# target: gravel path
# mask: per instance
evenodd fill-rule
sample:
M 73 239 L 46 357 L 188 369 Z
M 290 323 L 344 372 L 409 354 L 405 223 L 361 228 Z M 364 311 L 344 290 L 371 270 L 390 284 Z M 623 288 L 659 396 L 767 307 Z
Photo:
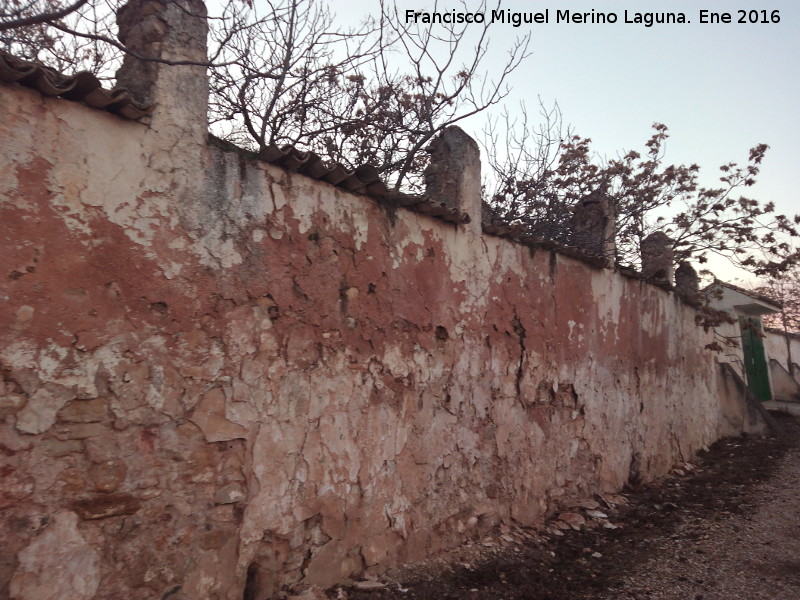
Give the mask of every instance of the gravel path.
M 780 459 L 780 463 L 768 481 L 758 484 L 748 495 L 752 511 L 729 515 L 718 521 L 705 518 L 692 518 L 680 526 L 659 548 L 659 554 L 639 565 L 624 580 L 623 585 L 610 589 L 602 597 L 607 600 L 637 599 L 692 600 L 800 600 L 800 449 L 792 448 Z
M 367 600 L 800 600 L 800 419 L 779 413 L 773 413 L 783 434 L 759 439 L 745 436 L 720 440 L 655 483 L 630 487 L 621 496 L 597 496 L 565 507 L 567 513 L 556 513 L 543 531 L 502 530 L 437 559 L 385 574 L 380 589 L 360 590 L 356 587 L 329 591 L 328 598 Z

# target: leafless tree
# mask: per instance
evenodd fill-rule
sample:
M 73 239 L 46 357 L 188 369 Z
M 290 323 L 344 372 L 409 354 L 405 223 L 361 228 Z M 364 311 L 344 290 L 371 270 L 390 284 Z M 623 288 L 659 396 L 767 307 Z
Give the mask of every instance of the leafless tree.
M 783 306 L 781 313 L 765 316 L 763 321 L 768 325 L 791 333 L 800 334 L 800 265 L 796 265 L 781 276 L 768 279 L 763 285 L 756 287 L 755 291 L 772 298 Z
M 281 0 L 267 3 L 263 15 L 256 7 L 246 10 L 228 4 L 219 23 L 210 29 L 212 51 L 228 65 L 211 71 L 210 119 L 213 130 L 225 139 L 260 152 L 272 145 L 297 144 L 309 148 L 303 142 L 316 139 L 343 124 L 349 115 L 332 113 L 331 108 L 339 103 L 347 92 L 347 84 L 378 51 L 378 38 L 375 23 L 368 22 L 357 28 L 341 32 L 334 27 L 333 16 L 327 6 L 311 0 Z
M 89 0 L 78 0 L 72 3 L 61 3 L 49 1 L 35 0 L 24 1 L 20 0 L 6 0 L 0 7 L 0 31 L 3 31 L 48 23 L 59 20 L 80 10 L 84 5 L 88 4 Z
M 581 194 L 556 193 L 558 186 L 554 183 L 566 144 L 572 137 L 571 129 L 565 126 L 558 103 L 548 107 L 539 100 L 539 122 L 535 125 L 525 103 L 521 104 L 516 116 L 505 109 L 500 117 L 488 119 L 483 132 L 482 144 L 490 172 L 485 176 L 484 189 L 495 219 L 506 223 L 523 225 L 528 233 L 543 238 L 568 243 L 572 211 Z
M 800 233 L 800 216 L 774 215 L 774 205 L 739 195 L 744 189 L 753 185 L 768 147 L 764 144 L 753 147 L 746 166 L 729 163 L 721 167 L 721 187 L 703 188 L 698 184 L 698 165 L 664 165 L 664 150 L 668 135 L 665 125 L 657 124 L 644 152 L 630 151 L 610 160 L 599 159 L 591 150 L 591 140 L 572 135 L 560 140 L 563 125 L 557 112 L 549 115 L 545 112 L 544 125 L 530 133 L 521 132 L 516 123 L 505 120 L 507 154 L 491 151 L 499 147 L 498 138 L 490 136 L 489 160 L 495 174 L 496 190 L 487 198 L 496 208 L 496 212 L 525 225 L 530 233 L 561 241 L 568 240 L 569 218 L 580 199 L 598 195 L 606 197 L 617 219 L 616 243 L 620 263 L 638 264 L 642 239 L 658 229 L 672 237 L 676 263 L 690 259 L 704 264 L 712 253 L 720 256 L 759 275 L 777 275 L 798 262 L 798 253 L 790 244 Z M 506 156 L 505 162 L 496 160 L 498 156 Z
M 375 16 L 354 29 L 338 29 L 328 5 L 321 0 L 268 0 L 258 2 L 228 1 L 220 15 L 209 17 L 210 51 L 208 63 L 211 79 L 210 118 L 212 132 L 258 153 L 288 143 L 352 167 L 371 163 L 393 189 L 420 190 L 427 144 L 444 128 L 483 111 L 502 100 L 508 92 L 508 78 L 527 55 L 528 36 L 510 43 L 505 62 L 488 65 L 489 25 L 407 23 L 397 6 L 382 0 Z M 53 0 L 11 0 L 10 7 L 0 13 L 0 43 L 11 51 L 64 71 L 84 69 L 109 77 L 121 52 L 132 52 L 112 36 L 111 19 L 123 0 L 64 2 Z M 132 53 L 138 59 L 155 59 Z M 469 10 L 483 11 L 484 5 Z
M 79 0 L 75 2 L 61 2 L 54 0 L 0 0 L 0 48 L 20 58 L 40 63 L 60 72 L 88 71 L 105 80 L 112 79 L 114 72 L 121 62 L 122 56 L 119 48 L 103 39 L 103 33 L 110 33 L 114 27 L 115 11 L 123 4 L 122 0 Z M 72 34 L 73 30 L 84 35 Z
M 209 17 L 211 40 L 207 65 L 211 75 L 210 120 L 213 132 L 257 153 L 288 143 L 352 167 L 371 163 L 394 190 L 420 191 L 428 143 L 441 129 L 489 109 L 507 95 L 509 77 L 527 55 L 528 37 L 511 42 L 505 62 L 488 67 L 489 25 L 407 23 L 398 7 L 382 0 L 375 17 L 347 31 L 339 28 L 323 0 L 266 0 L 262 3 L 236 0 L 223 4 L 223 13 Z M 666 127 L 657 123 L 644 152 L 630 151 L 608 161 L 596 158 L 590 140 L 576 136 L 564 126 L 558 106 L 542 111 L 543 124 L 531 129 L 525 108 L 517 119 L 507 114 L 486 126 L 485 145 L 494 182 L 486 196 L 500 219 L 521 224 L 532 234 L 570 243 L 570 220 L 577 202 L 594 197 L 605 198 L 617 218 L 616 245 L 620 261 L 637 264 L 641 240 L 657 228 L 674 238 L 675 259 L 705 261 L 712 252 L 761 275 L 777 274 L 798 262 L 788 243 L 797 236 L 800 218 L 774 214 L 774 205 L 738 195 L 755 182 L 767 145 L 752 148 L 747 166 L 723 165 L 720 188 L 699 187 L 697 165 L 665 165 Z M 132 52 L 111 35 L 113 17 L 123 0 L 4 0 L 0 6 L 0 47 L 63 71 L 86 69 L 108 78 L 124 52 Z M 134 54 L 142 60 L 161 60 Z M 486 11 L 485 4 L 470 10 Z
M 381 2 L 379 15 L 355 29 L 342 32 L 334 29 L 329 9 L 313 0 L 288 0 L 270 5 L 270 16 L 252 19 L 257 35 L 243 23 L 233 28 L 242 33 L 231 34 L 231 28 L 217 30 L 215 41 L 224 62 L 241 56 L 244 64 L 212 71 L 212 122 L 230 137 L 261 152 L 272 145 L 291 144 L 310 149 L 345 165 L 373 164 L 393 189 L 419 190 L 426 157 L 425 147 L 440 130 L 497 104 L 508 92 L 507 79 L 527 55 L 527 37 L 512 43 L 506 61 L 489 76 L 485 65 L 489 42 L 489 25 L 406 24 L 396 6 Z

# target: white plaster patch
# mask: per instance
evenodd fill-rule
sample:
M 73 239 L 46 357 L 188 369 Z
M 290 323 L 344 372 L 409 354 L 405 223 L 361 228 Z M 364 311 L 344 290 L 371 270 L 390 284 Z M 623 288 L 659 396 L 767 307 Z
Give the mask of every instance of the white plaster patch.
M 216 236 L 210 235 L 203 238 L 203 244 L 209 255 L 215 259 L 218 264 L 210 260 L 208 256 L 203 256 L 200 261 L 204 266 L 219 267 L 227 269 L 243 263 L 243 259 L 241 255 L 236 249 L 232 239 L 221 240 Z
M 2 161 L 6 165 L 0 168 L 0 205 L 5 204 L 9 204 L 20 210 L 29 210 L 32 204 L 23 196 L 17 195 L 15 192 L 18 186 L 16 177 L 11 168 L 13 161 L 6 156 L 6 160 Z M 11 195 L 15 197 L 14 201 L 10 200 Z
M 74 512 L 65 511 L 56 514 L 47 529 L 18 554 L 19 565 L 12 578 L 10 585 L 11 596 L 17 600 L 41 600 L 45 598 L 79 600 L 89 600 L 95 597 L 100 581 L 100 556 L 83 538 L 78 528 L 78 517 Z
M 356 250 L 360 250 L 367 241 L 368 239 L 369 224 L 366 211 L 353 210 L 348 212 L 350 214 L 341 216 L 340 219 L 349 218 L 349 220 L 352 225 L 350 233 L 352 235 Z M 342 203 L 337 202 L 337 207 L 341 207 Z
M 37 352 L 36 348 L 32 342 L 24 341 L 12 342 L 8 347 L 0 353 L 4 363 L 13 368 L 20 368 L 29 367 L 35 360 Z
M 181 237 L 175 237 L 168 242 L 167 247 L 174 250 L 182 250 L 186 249 L 187 245 L 185 240 Z
M 61 408 L 71 399 L 71 394 L 52 393 L 44 388 L 40 388 L 31 396 L 26 404 L 17 416 L 16 428 L 23 433 L 36 434 L 42 433 L 50 428 L 55 423 L 56 415 Z
M 40 377 L 51 382 L 60 368 L 63 360 L 68 355 L 68 350 L 52 342 L 49 347 L 41 352 L 39 356 L 39 361 Z
M 389 346 L 386 350 L 382 359 L 383 365 L 390 371 L 393 376 L 405 376 L 409 374 L 409 366 L 408 361 L 399 347 L 395 346 Z
M 278 183 L 272 183 L 270 187 L 273 203 L 274 212 L 279 212 L 282 208 L 288 204 L 288 200 L 284 191 L 284 187 Z
M 392 529 L 399 533 L 405 539 L 408 535 L 405 517 L 405 513 L 411 507 L 408 499 L 403 496 L 396 496 L 391 503 L 384 505 L 384 511 Z
M 56 194 L 52 195 L 51 200 L 53 206 L 58 208 L 61 217 L 66 227 L 72 232 L 88 236 L 92 235 L 92 229 L 87 222 L 87 216 L 79 199 L 77 190 L 71 190 L 64 194 Z
M 181 264 L 171 261 L 170 261 L 168 266 L 162 266 L 163 272 L 166 279 L 170 280 L 179 275 L 182 268 Z
M 614 275 L 609 271 L 603 269 L 598 272 L 593 272 L 591 277 L 592 295 L 597 306 L 598 313 L 602 319 L 615 323 L 619 323 L 621 303 L 620 299 L 622 291 L 619 282 L 620 277 Z

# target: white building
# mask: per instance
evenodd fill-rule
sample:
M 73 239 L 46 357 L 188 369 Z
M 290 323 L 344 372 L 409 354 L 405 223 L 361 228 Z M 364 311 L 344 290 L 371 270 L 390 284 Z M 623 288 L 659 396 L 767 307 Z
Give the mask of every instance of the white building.
M 730 313 L 735 322 L 721 324 L 715 328 L 718 335 L 724 338 L 724 342 L 737 342 L 733 345 L 725 344 L 721 360 L 728 362 L 741 374 L 751 392 L 759 401 L 768 401 L 777 398 L 773 392 L 775 388 L 770 368 L 770 352 L 776 344 L 766 344 L 766 337 L 762 320 L 762 316 L 780 312 L 782 307 L 773 300 L 755 292 L 743 289 L 728 283 L 717 280 L 702 291 L 708 297 L 709 307 Z

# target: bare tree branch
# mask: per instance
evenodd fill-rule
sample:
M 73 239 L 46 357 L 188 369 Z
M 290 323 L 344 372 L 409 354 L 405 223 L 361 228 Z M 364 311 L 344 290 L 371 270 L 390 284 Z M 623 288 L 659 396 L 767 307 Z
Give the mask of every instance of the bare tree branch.
M 0 20 L 0 31 L 4 31 L 24 27 L 40 24 L 53 22 L 63 18 L 68 15 L 73 13 L 89 2 L 89 0 L 77 0 L 77 1 L 60 9 L 33 14 L 26 17 L 22 17 L 8 20 Z M 0 16 L 5 17 L 5 14 Z
M 590 140 L 571 135 L 556 144 L 561 132 L 547 119 L 543 130 L 535 134 L 529 128 L 527 113 L 523 108 L 524 120 L 517 122 L 505 116 L 505 142 L 500 142 L 494 123 L 485 131 L 485 143 L 496 187 L 487 200 L 493 207 L 496 218 L 522 224 L 531 234 L 565 243 L 570 243 L 570 218 L 577 202 L 598 195 L 606 198 L 616 218 L 616 245 L 619 262 L 638 265 L 642 239 L 660 229 L 671 236 L 676 263 L 690 259 L 704 264 L 712 253 L 721 256 L 733 264 L 759 275 L 777 275 L 797 264 L 797 252 L 791 249 L 790 242 L 800 235 L 800 218 L 774 214 L 774 205 L 735 194 L 754 183 L 767 148 L 763 143 L 751 149 L 748 164 L 743 167 L 730 163 L 721 167 L 721 187 L 705 188 L 698 185 L 699 166 L 695 165 L 664 165 L 664 150 L 668 135 L 665 125 L 654 124 L 654 132 L 642 153 L 631 151 L 609 161 L 600 161 L 591 152 Z M 500 147 L 507 149 L 505 153 L 495 152 Z

